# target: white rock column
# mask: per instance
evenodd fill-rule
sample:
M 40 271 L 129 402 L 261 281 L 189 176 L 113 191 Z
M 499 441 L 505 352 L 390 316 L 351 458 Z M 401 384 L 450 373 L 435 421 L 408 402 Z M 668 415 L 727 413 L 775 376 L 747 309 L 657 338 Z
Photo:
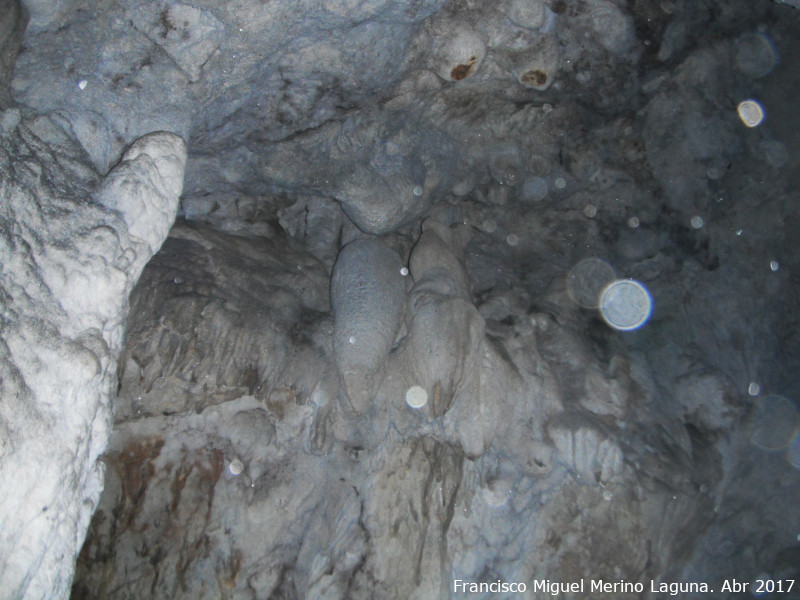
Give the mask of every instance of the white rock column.
M 179 136 L 161 131 L 138 139 L 104 180 L 98 179 L 69 138 L 49 118 L 41 117 L 21 124 L 0 139 L 0 397 L 0 598 L 68 598 L 77 557 L 103 486 L 103 467 L 97 460 L 108 444 L 116 379 L 116 361 L 121 350 L 129 294 L 147 261 L 160 248 L 175 218 L 183 182 L 187 148 Z

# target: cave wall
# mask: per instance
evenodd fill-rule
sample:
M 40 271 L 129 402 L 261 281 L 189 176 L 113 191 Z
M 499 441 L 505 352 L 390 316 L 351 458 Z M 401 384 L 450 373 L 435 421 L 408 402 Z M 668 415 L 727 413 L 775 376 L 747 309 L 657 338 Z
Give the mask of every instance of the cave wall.
M 8 83 L 27 15 L 19 3 L 4 1 L 0 44 L 0 104 L 3 108 L 0 154 L 2 244 L 0 286 L 3 310 L 0 352 L 0 438 L 0 479 L 2 514 L 0 565 L 3 598 L 66 597 L 70 589 L 75 560 L 103 486 L 103 466 L 96 461 L 107 446 L 111 427 L 111 406 L 116 386 L 116 360 L 122 349 L 129 294 L 144 267 L 163 242 L 174 219 L 182 186 L 186 149 L 183 140 L 174 134 L 157 133 L 144 137 L 129 147 L 118 165 L 105 177 L 96 172 L 61 120 L 11 104 Z
M 57 123 L 42 116 L 21 120 L 2 140 L 3 233 L 2 454 L 1 472 L 3 517 L 2 552 L 3 592 L 4 597 L 66 597 L 70 588 L 76 556 L 103 486 L 103 467 L 97 460 L 108 444 L 111 424 L 111 404 L 116 387 L 116 360 L 122 349 L 128 294 L 148 260 L 160 246 L 174 217 L 182 182 L 185 146 L 181 138 L 164 132 L 142 138 L 128 150 L 122 161 L 105 179 L 99 177 Z
M 309 598 L 427 598 L 456 596 L 451 581 L 704 581 L 796 573 L 798 517 L 790 502 L 798 490 L 797 384 L 797 197 L 800 131 L 791 100 L 798 90 L 798 11 L 781 3 L 470 1 L 136 2 L 8 2 L 0 20 L 1 329 L 0 597 Z M 597 293 L 610 280 L 642 281 L 654 306 L 648 322 L 632 332 L 615 331 L 600 316 Z M 749 128 L 737 115 L 737 104 L 753 97 L 766 107 L 766 122 Z

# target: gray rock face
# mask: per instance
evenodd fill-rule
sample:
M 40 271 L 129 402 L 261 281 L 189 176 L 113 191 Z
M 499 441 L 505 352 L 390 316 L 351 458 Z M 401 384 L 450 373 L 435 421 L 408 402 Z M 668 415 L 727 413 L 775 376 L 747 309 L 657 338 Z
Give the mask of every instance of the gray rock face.
M 122 348 L 128 294 L 149 258 L 161 245 L 177 210 L 187 150 L 181 137 L 161 132 L 138 140 L 105 179 L 98 177 L 64 131 L 46 116 L 22 121 L 2 138 L 2 269 L 0 284 L 4 308 L 0 362 L 0 423 L 3 443 L 0 453 L 0 504 L 3 516 L 0 562 L 3 578 L 3 598 L 67 597 L 70 589 L 74 562 L 103 486 L 103 467 L 97 460 L 109 441 L 111 421 L 111 403 L 116 381 L 116 360 Z
M 451 583 L 442 570 L 464 579 L 498 564 L 497 577 L 530 581 L 543 563 L 551 573 L 561 573 L 563 559 L 545 540 L 569 530 L 573 517 L 561 507 L 577 504 L 596 507 L 580 527 L 597 531 L 597 544 L 583 545 L 569 560 L 601 574 L 622 567 L 630 578 L 645 567 L 647 540 L 670 543 L 676 521 L 657 519 L 685 472 L 677 456 L 667 456 L 669 484 L 646 478 L 649 493 L 629 496 L 627 490 L 642 484 L 642 474 L 626 464 L 623 451 L 653 431 L 646 415 L 657 398 L 637 396 L 638 376 L 618 378 L 617 390 L 632 425 L 611 429 L 588 412 L 577 422 L 565 414 L 556 373 L 549 372 L 543 353 L 567 354 L 568 333 L 542 315 L 540 343 L 529 330 L 514 355 L 503 354 L 486 338 L 484 321 L 469 299 L 427 287 L 425 276 L 412 288 L 406 314 L 408 332 L 389 354 L 366 422 L 339 407 L 339 377 L 329 369 L 335 362 L 335 325 L 324 297 L 308 293 L 326 288 L 325 270 L 313 258 L 290 251 L 280 231 L 258 241 L 219 233 L 204 226 L 180 224 L 144 273 L 134 293 L 117 412 L 118 430 L 106 453 L 107 487 L 79 562 L 75 595 L 86 595 L 97 589 L 145 589 L 155 597 L 214 597 L 223 589 L 268 596 L 354 598 L 436 597 L 448 595 Z M 443 242 L 440 262 L 429 253 L 428 273 L 439 263 L 466 275 L 456 256 L 465 239 L 456 231 L 429 221 L 417 249 L 424 251 L 431 237 Z M 619 524 L 621 550 L 607 564 L 596 560 L 606 540 L 598 534 L 610 522 Z M 345 246 L 346 257 L 360 248 L 398 260 L 385 245 L 372 240 Z M 414 383 L 429 392 L 428 404 L 416 410 L 406 403 L 406 391 Z M 703 456 L 696 469 L 713 469 L 713 455 Z M 262 266 L 256 277 L 243 276 L 257 264 Z M 673 517 L 682 519 L 694 513 L 688 508 Z M 674 443 L 668 435 L 660 443 L 667 449 Z M 526 552 L 508 550 L 521 543 Z
M 331 305 L 334 316 L 333 348 L 337 367 L 348 399 L 356 411 L 363 412 L 375 394 L 382 375 L 382 369 L 400 326 L 405 299 L 406 286 L 401 273 L 402 264 L 396 254 L 376 240 L 361 239 L 350 243 L 342 249 L 334 266 L 331 278 Z
M 358 114 L 342 123 L 334 123 L 312 133 L 275 145 L 266 159 L 265 175 L 284 193 L 332 197 L 341 203 L 343 212 L 355 226 L 365 233 L 379 235 L 390 233 L 420 218 L 433 201 L 446 193 L 452 185 L 452 165 L 458 160 L 458 152 L 449 137 L 430 123 L 423 123 L 408 109 Z M 304 164 L 303 171 L 296 168 L 297 164 Z
M 585 583 L 588 598 L 659 598 L 673 595 L 669 583 L 705 582 L 719 594 L 724 580 L 798 579 L 800 420 L 798 286 L 800 123 L 797 119 L 800 12 L 775 1 L 711 0 L 702 3 L 508 0 L 101 1 L 0 1 L 0 598 L 358 599 L 505 597 L 503 592 L 460 592 L 454 582 L 525 584 L 528 590 L 508 597 L 548 597 L 544 582 Z M 609 594 L 590 590 L 597 580 L 630 584 Z M 621 322 L 638 310 L 644 323 Z
M 18 0 L 4 0 L 0 5 L 0 13 L 4 15 L 0 19 L 0 109 L 4 109 L 10 105 L 9 85 L 19 50 L 19 46 L 24 32 L 26 19 L 25 10 Z
M 459 255 L 463 255 L 466 233 L 464 229 L 452 230 L 433 220 L 427 220 L 423 225 L 423 231 L 411 254 L 410 261 L 411 273 L 415 282 L 409 298 L 408 335 L 398 349 L 394 367 L 401 379 L 406 381 L 409 388 L 415 386 L 423 389 L 431 402 L 423 411 L 434 418 L 446 414 L 458 397 L 472 406 L 479 395 L 482 366 L 484 323 L 470 299 L 470 281 Z M 472 420 L 467 418 L 459 439 L 463 442 L 462 447 L 468 456 L 475 458 L 483 451 L 483 433 L 465 425 Z

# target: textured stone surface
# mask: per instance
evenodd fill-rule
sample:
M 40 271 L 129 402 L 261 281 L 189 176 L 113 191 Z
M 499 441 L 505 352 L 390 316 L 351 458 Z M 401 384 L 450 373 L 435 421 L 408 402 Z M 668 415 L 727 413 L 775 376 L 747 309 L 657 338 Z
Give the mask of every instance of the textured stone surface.
M 25 28 L 26 18 L 25 10 L 19 0 L 3 0 L 0 4 L 0 27 L 0 109 L 4 109 L 11 104 L 9 85 Z
M 103 486 L 103 467 L 96 461 L 110 439 L 111 403 L 116 381 L 116 360 L 122 349 L 128 295 L 147 261 L 162 243 L 177 210 L 187 150 L 182 139 L 172 133 L 157 133 L 138 140 L 104 180 L 90 168 L 74 143 L 52 119 L 41 117 L 22 121 L 0 141 L 3 206 L 0 290 L 3 301 L 2 340 L 0 360 L 2 449 L 0 456 L 0 504 L 3 514 L 0 561 L 4 598 L 67 597 L 76 557 Z
M 402 264 L 397 254 L 376 240 L 358 239 L 345 246 L 339 254 L 331 276 L 331 305 L 334 316 L 333 348 L 337 366 L 345 392 L 354 410 L 361 412 L 368 408 L 383 375 L 382 370 L 399 329 L 405 302 L 406 285 L 401 272 Z
M 133 294 L 128 345 L 117 414 L 119 429 L 106 455 L 109 483 L 81 558 L 74 594 L 92 596 L 99 590 L 147 591 L 157 597 L 216 597 L 221 593 L 343 598 L 441 597 L 448 594 L 449 581 L 442 571 L 468 579 L 497 568 L 496 577 L 532 579 L 542 568 L 553 574 L 578 567 L 608 578 L 620 568 L 631 577 L 647 568 L 647 543 L 669 543 L 681 518 L 690 518 L 704 494 L 684 489 L 686 507 L 672 519 L 649 521 L 650 504 L 667 503 L 690 475 L 679 452 L 663 458 L 666 468 L 632 467 L 622 451 L 646 438 L 667 448 L 677 443 L 666 432 L 653 438 L 648 420 L 641 417 L 623 429 L 590 416 L 565 413 L 556 379 L 542 360 L 523 362 L 499 355 L 483 335 L 482 320 L 469 300 L 428 289 L 426 303 L 408 305 L 409 331 L 390 355 L 387 373 L 366 420 L 355 420 L 339 400 L 331 340 L 333 325 L 324 297 L 308 291 L 325 289 L 324 270 L 314 259 L 290 253 L 280 232 L 259 241 L 226 236 L 200 226 L 178 225 Z M 583 527 L 595 528 L 598 547 L 555 541 L 570 530 L 573 517 L 558 508 L 566 504 L 593 506 Z M 603 530 L 618 520 L 625 552 L 606 566 L 595 561 Z M 419 412 L 405 405 L 402 379 L 418 381 L 430 390 L 430 404 Z M 551 339 L 538 344 L 529 334 L 524 352 L 561 351 L 559 326 L 551 324 Z M 697 469 L 715 469 L 713 453 L 697 454 Z M 259 278 L 240 277 L 252 267 L 241 262 L 244 256 L 263 267 Z M 465 349 L 461 358 L 438 347 L 449 339 Z M 260 314 L 258 326 L 240 329 L 250 309 Z M 631 399 L 636 393 L 630 378 L 619 393 Z M 214 248 L 214 255 L 198 259 L 197 246 Z M 429 222 L 424 237 L 439 227 Z M 650 491 L 637 497 L 638 485 Z M 217 298 L 225 290 L 224 307 Z
M 508 597 L 539 598 L 534 581 L 640 581 L 645 593 L 613 593 L 613 598 L 664 598 L 649 583 L 704 581 L 718 591 L 724 577 L 750 582 L 761 574 L 797 579 L 800 445 L 792 425 L 798 417 L 798 283 L 800 128 L 797 114 L 800 13 L 784 3 L 735 1 L 302 0 L 58 2 L 0 2 L 0 184 L 2 190 L 0 354 L 0 598 L 66 597 L 83 598 L 456 598 L 452 580 L 526 582 L 529 592 Z M 653 314 L 638 331 L 614 331 L 600 316 L 602 287 L 616 278 L 634 278 L 648 288 Z M 744 100 L 758 101 L 767 118 L 755 128 L 742 123 L 736 108 Z

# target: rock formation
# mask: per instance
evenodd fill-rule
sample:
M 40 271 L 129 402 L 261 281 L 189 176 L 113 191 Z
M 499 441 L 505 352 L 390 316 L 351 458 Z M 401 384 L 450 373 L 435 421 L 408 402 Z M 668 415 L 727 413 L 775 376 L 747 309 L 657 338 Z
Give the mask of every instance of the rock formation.
M 456 580 L 487 586 L 470 597 L 540 598 L 549 584 L 584 582 L 588 598 L 686 598 L 737 597 L 723 582 L 798 579 L 800 463 L 798 276 L 800 133 L 794 101 L 800 89 L 800 14 L 793 1 L 447 0 L 172 1 L 0 0 L 0 599 L 89 598 L 330 599 L 461 598 Z
M 160 131 L 137 140 L 105 178 L 99 177 L 55 120 L 42 116 L 19 121 L 1 140 L 3 156 L 2 263 L 3 330 L 1 372 L 2 456 L 0 462 L 3 515 L 0 563 L 5 597 L 65 597 L 70 589 L 75 560 L 103 487 L 103 468 L 98 459 L 107 446 L 112 423 L 112 403 L 116 387 L 116 366 L 122 347 L 129 295 L 146 263 L 161 246 L 176 216 L 187 150 L 181 137 Z

